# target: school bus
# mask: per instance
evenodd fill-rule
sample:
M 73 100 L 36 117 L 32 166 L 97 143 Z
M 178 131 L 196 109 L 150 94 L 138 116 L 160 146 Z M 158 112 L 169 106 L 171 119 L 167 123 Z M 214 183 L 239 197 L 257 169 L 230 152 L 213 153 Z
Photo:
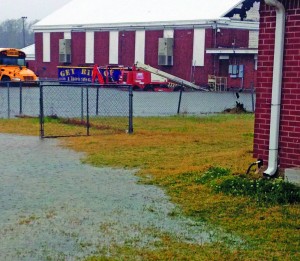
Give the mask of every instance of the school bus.
M 25 62 L 26 55 L 24 52 L 18 49 L 12 48 L 0 48 L 0 79 L 1 83 L 9 81 L 16 83 L 17 82 L 26 82 L 32 84 L 37 83 L 39 79 L 35 73 L 31 70 L 27 68 L 26 61 Z

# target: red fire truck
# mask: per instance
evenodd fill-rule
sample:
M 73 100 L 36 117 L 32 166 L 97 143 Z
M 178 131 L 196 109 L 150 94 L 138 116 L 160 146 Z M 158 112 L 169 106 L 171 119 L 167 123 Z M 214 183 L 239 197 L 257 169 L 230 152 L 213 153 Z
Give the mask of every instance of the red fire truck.
M 97 82 L 101 84 L 127 84 L 133 86 L 133 90 L 156 91 L 177 91 L 185 87 L 200 90 L 205 90 L 200 87 L 192 83 L 147 65 L 138 62 L 131 67 L 115 66 L 105 66 L 100 67 L 95 65 L 92 72 L 92 82 Z
M 152 79 L 154 78 L 151 73 L 142 69 L 139 69 L 134 66 L 133 67 L 113 66 L 104 66 L 99 67 L 95 65 L 92 72 L 92 82 L 97 82 L 101 84 L 121 84 L 132 85 L 133 90 L 154 91 L 173 91 L 175 86 L 175 85 L 170 83 L 166 78 L 158 77 L 160 78 Z

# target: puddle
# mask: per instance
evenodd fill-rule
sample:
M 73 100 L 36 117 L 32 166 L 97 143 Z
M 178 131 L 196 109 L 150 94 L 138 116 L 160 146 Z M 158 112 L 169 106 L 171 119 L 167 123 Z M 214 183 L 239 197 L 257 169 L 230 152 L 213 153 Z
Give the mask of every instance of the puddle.
M 211 232 L 206 230 L 203 225 L 172 214 L 176 211 L 176 206 L 172 204 L 162 190 L 154 186 L 137 184 L 138 178 L 134 175 L 134 171 L 120 169 L 98 168 L 81 163 L 80 159 L 83 155 L 58 146 L 57 140 L 41 140 L 36 137 L 20 136 L 0 134 L 0 167 L 0 260 L 69 260 L 80 259 L 99 252 L 109 256 L 111 246 L 128 244 L 135 247 L 154 246 L 155 241 L 159 241 L 159 233 L 168 233 L 179 240 L 200 243 L 206 242 L 211 239 Z

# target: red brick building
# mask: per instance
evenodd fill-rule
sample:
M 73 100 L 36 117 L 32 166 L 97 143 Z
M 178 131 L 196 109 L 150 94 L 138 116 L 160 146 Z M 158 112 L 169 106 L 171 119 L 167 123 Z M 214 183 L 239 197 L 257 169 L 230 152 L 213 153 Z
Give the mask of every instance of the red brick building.
M 41 78 L 57 78 L 57 65 L 84 66 L 115 64 L 121 64 L 125 66 L 131 66 L 137 61 L 144 63 L 200 85 L 207 85 L 209 74 L 226 78 L 228 87 L 243 88 L 248 88 L 255 83 L 256 75 L 258 34 L 258 14 L 259 4 L 252 0 L 251 10 L 246 9 L 242 22 L 240 16 L 234 15 L 243 9 L 243 1 L 236 0 L 220 1 L 214 0 L 207 2 L 207 6 L 197 0 L 189 0 L 181 2 L 176 2 L 170 0 L 148 1 L 142 5 L 135 0 L 126 1 L 126 9 L 123 1 L 115 0 L 115 7 L 106 6 L 108 1 L 87 0 L 89 1 L 74 0 L 56 12 L 37 23 L 34 27 L 35 37 L 35 69 Z M 62 50 L 60 44 L 67 44 L 69 48 Z M 160 48 L 163 43 L 168 48 Z M 234 8 L 235 12 L 231 12 Z
M 300 167 L 300 62 L 300 0 L 265 0 L 261 2 L 260 17 L 260 31 L 257 82 L 256 110 L 254 148 L 254 153 L 255 157 L 264 159 L 268 164 L 268 170 L 264 173 L 273 176 L 279 164 L 282 169 Z

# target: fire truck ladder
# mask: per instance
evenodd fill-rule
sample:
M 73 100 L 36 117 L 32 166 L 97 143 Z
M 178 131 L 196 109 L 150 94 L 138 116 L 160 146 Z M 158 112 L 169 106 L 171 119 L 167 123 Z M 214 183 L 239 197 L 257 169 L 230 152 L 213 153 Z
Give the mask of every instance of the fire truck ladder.
M 137 61 L 135 65 L 136 68 L 139 68 L 157 75 L 162 77 L 166 78 L 171 81 L 184 86 L 188 88 L 197 89 L 195 90 L 209 91 L 206 89 L 201 87 L 190 82 L 175 76 L 167 73 L 163 71 L 157 69 L 150 66 Z

